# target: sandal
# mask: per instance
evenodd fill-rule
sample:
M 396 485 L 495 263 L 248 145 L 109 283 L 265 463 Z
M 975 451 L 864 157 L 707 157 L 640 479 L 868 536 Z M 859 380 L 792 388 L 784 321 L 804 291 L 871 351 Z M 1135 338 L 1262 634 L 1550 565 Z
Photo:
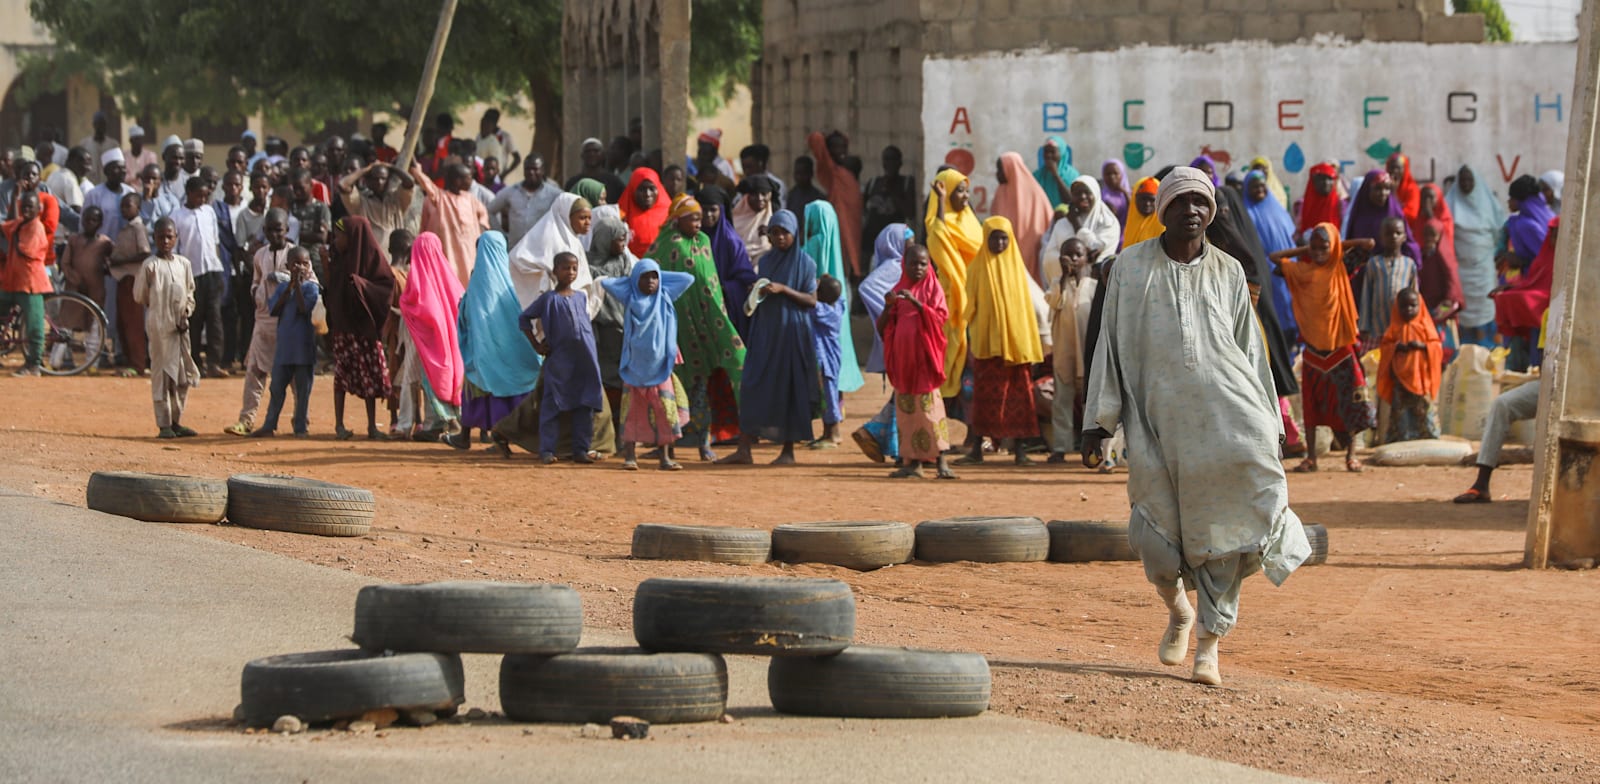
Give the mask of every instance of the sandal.
M 683 466 L 679 463 L 673 461 L 669 461 L 661 464 L 660 463 L 659 470 L 666 471 L 678 471 L 683 470 Z
M 1454 498 L 1452 503 L 1461 504 L 1470 504 L 1491 503 L 1492 499 L 1489 494 L 1474 488 L 1470 488 L 1469 490 Z
M 865 428 L 860 428 L 852 432 L 851 438 L 867 457 L 875 463 L 884 463 L 886 459 L 874 438 Z
M 1311 460 L 1304 460 L 1292 469 L 1293 473 L 1301 474 L 1314 473 L 1319 470 L 1318 464 Z
M 974 465 L 980 465 L 984 463 L 984 459 L 980 456 L 975 456 L 968 454 L 953 461 L 955 465 L 965 466 Z
M 354 436 L 354 432 L 348 429 L 341 427 L 336 428 L 335 439 L 342 441 L 346 441 L 351 440 Z
M 1348 472 L 1353 473 L 1363 473 L 1365 466 L 1359 459 L 1354 458 L 1350 458 L 1344 461 Z
M 639 470 L 638 466 L 636 461 L 630 459 L 623 462 L 621 466 L 622 470 L 631 471 L 635 471 Z
M 503 459 L 512 459 L 512 454 L 509 442 L 501 437 L 497 434 L 492 434 L 490 449 L 493 452 L 500 455 Z
M 954 472 L 947 467 L 938 469 L 936 476 L 937 479 L 944 480 L 956 480 L 961 478 Z

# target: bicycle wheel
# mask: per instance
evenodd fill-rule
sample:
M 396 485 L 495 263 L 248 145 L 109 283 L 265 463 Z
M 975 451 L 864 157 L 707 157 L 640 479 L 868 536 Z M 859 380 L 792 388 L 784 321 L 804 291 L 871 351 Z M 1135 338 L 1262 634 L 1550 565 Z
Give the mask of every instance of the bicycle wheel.
M 44 295 L 46 336 L 41 368 L 43 374 L 55 376 L 69 376 L 78 374 L 94 366 L 111 347 L 106 318 L 100 307 L 87 297 L 73 292 L 59 292 Z

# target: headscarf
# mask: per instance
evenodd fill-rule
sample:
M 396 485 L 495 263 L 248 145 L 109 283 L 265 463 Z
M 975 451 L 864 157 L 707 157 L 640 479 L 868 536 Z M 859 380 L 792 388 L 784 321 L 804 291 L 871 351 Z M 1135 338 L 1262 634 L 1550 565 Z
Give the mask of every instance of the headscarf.
M 459 309 L 458 330 L 465 377 L 473 385 L 495 397 L 509 398 L 529 393 L 537 383 L 542 360 L 517 327 L 518 317 L 523 309 L 519 304 L 511 278 L 505 235 L 492 229 L 481 234 L 477 246 L 477 259 Z
M 1402 165 L 1403 170 L 1400 180 L 1396 185 L 1394 194 L 1401 206 L 1403 214 L 1409 223 L 1415 221 L 1420 207 L 1420 190 L 1417 183 L 1412 174 L 1409 157 L 1400 152 L 1394 152 L 1388 159 L 1386 165 L 1398 162 Z
M 1540 251 L 1525 273 L 1510 282 L 1494 299 L 1496 306 L 1496 318 L 1501 332 L 1509 336 L 1520 337 L 1529 335 L 1533 329 L 1539 327 L 1549 304 L 1554 272 L 1554 258 L 1560 221 L 1559 217 L 1551 219 Z
M 654 243 L 667 219 L 671 207 L 665 189 L 656 173 L 647 167 L 640 167 L 634 171 L 619 201 L 624 219 L 632 231 L 629 248 L 636 256 L 643 257 Z M 658 193 L 657 199 L 650 209 L 642 210 L 635 205 L 634 194 L 647 181 L 654 184 Z
M 1476 187 L 1468 194 L 1461 191 L 1458 180 L 1444 197 L 1453 218 L 1455 240 L 1454 245 L 1463 297 L 1461 310 L 1457 316 L 1462 327 L 1479 327 L 1495 321 L 1495 303 L 1486 295 L 1499 283 L 1495 260 L 1506 218 L 1503 202 L 1497 199 L 1485 181 L 1475 176 Z
M 1219 188 L 1223 187 L 1220 170 L 1215 161 L 1211 156 L 1202 153 L 1191 161 L 1188 168 L 1192 168 L 1198 170 L 1209 180 L 1214 188 Z M 1206 168 L 1202 168 L 1201 163 L 1206 164 Z M 1162 182 L 1166 182 L 1166 178 L 1162 178 Z M 1157 212 L 1165 212 L 1159 208 Z M 1210 173 L 1206 174 L 1208 168 Z
M 587 260 L 587 254 L 580 237 L 571 227 L 571 212 L 580 197 L 571 193 L 563 193 L 558 195 L 548 212 L 529 230 L 510 252 L 509 268 L 519 302 L 524 310 L 541 295 L 555 288 L 553 259 L 562 252 L 570 252 L 577 257 L 579 265 L 578 277 L 572 287 L 576 289 L 588 289 L 594 281 Z M 589 305 L 591 317 L 597 312 L 601 303 L 591 296 Z
M 1523 175 L 1511 183 L 1510 197 L 1518 200 L 1521 206 L 1519 210 L 1508 218 L 1505 224 L 1508 246 L 1521 260 L 1530 260 L 1537 256 L 1544 243 L 1550 222 L 1556 216 L 1546 203 L 1535 179 L 1529 175 Z
M 581 196 L 591 206 L 605 205 L 605 187 L 603 183 L 590 178 L 582 178 L 577 181 L 567 192 Z
M 1302 200 L 1300 216 L 1296 233 L 1303 233 L 1314 226 L 1324 223 L 1342 225 L 1344 216 L 1341 197 L 1339 193 L 1338 174 L 1336 166 L 1330 163 L 1324 162 L 1312 166 Z M 1326 195 L 1318 193 L 1313 182 L 1314 178 L 1319 175 L 1333 178 L 1336 186 Z
M 1331 243 L 1328 261 L 1319 265 L 1307 259 L 1282 264 L 1281 269 L 1292 293 L 1294 313 L 1304 342 L 1318 351 L 1329 352 L 1355 345 L 1358 332 L 1358 318 L 1349 276 L 1343 261 L 1342 241 L 1337 225 L 1324 222 L 1313 228 L 1326 231 Z
M 458 332 L 458 304 L 462 301 L 463 291 L 452 263 L 446 259 L 438 235 L 424 231 L 417 236 L 412 247 L 408 279 L 400 298 L 401 313 L 432 392 L 442 402 L 458 407 L 461 403 L 464 362 Z
M 748 199 L 739 199 L 731 212 L 733 227 L 742 240 L 749 258 L 752 264 L 759 264 L 760 260 L 772 249 L 770 242 L 762 231 L 773 213 L 771 181 L 764 177 L 748 177 L 738 185 L 738 191 L 743 194 L 758 192 L 766 194 L 768 197 L 762 210 L 757 211 L 750 207 Z
M 1540 183 L 1550 188 L 1552 192 L 1552 201 L 1549 205 L 1553 211 L 1560 212 L 1562 200 L 1562 193 L 1564 186 L 1564 173 L 1559 170 L 1549 170 L 1538 178 Z
M 1259 156 L 1252 159 L 1249 164 L 1250 169 L 1263 172 L 1268 188 L 1268 192 L 1281 207 L 1288 211 L 1290 207 L 1289 190 L 1277 176 L 1269 160 L 1263 156 Z M 1248 183 L 1248 175 L 1246 175 L 1246 183 Z
M 813 132 L 806 138 L 816 163 L 815 167 L 817 180 L 827 193 L 827 200 L 833 206 L 837 221 L 843 260 L 853 275 L 858 276 L 864 273 L 860 264 L 861 235 L 863 231 L 864 201 L 859 181 L 852 171 L 834 162 L 827 148 L 826 139 L 821 132 Z M 853 350 L 849 349 L 848 328 L 841 335 L 847 347 L 845 375 L 859 378 L 859 370 L 853 367 Z M 846 387 L 841 379 L 841 389 L 847 391 L 859 388 L 859 384 Z M 841 275 L 836 275 L 843 283 L 848 280 Z
M 817 349 L 810 310 L 800 307 L 785 295 L 765 298 L 753 313 L 746 369 L 748 378 L 740 402 L 740 420 L 742 433 L 784 442 L 810 436 L 813 410 L 821 394 Z M 793 290 L 807 292 L 816 290 L 817 264 L 796 241 L 786 252 L 775 249 L 764 260 L 764 276 Z M 780 210 L 773 215 L 770 225 L 793 233 L 799 231 L 799 223 L 792 211 Z M 825 202 L 814 202 L 808 207 L 827 206 Z
M 694 277 L 686 273 L 662 271 L 657 263 L 648 258 L 636 263 L 627 277 L 612 277 L 602 281 L 606 294 L 622 303 L 625 314 L 624 338 L 619 369 L 622 380 L 631 387 L 656 388 L 671 379 L 678 350 L 678 322 L 673 302 L 694 284 Z M 652 272 L 658 273 L 660 286 L 652 296 L 640 292 L 639 283 L 644 275 Z
M 1081 220 L 1076 235 L 1092 251 L 1098 252 L 1103 256 L 1117 252 L 1121 241 L 1123 229 L 1116 216 L 1102 198 L 1098 180 L 1088 175 L 1082 175 L 1072 181 L 1072 185 L 1082 184 L 1090 191 L 1093 202 L 1088 212 Z M 1047 275 L 1050 280 L 1054 280 L 1055 275 Z
M 872 271 L 859 283 L 858 294 L 867 311 L 871 323 L 876 324 L 885 307 L 887 296 L 902 278 L 902 261 L 907 243 L 911 241 L 913 234 L 909 227 L 902 223 L 893 223 L 881 230 L 875 240 Z M 864 367 L 865 372 L 885 372 L 883 337 L 873 328 L 873 347 Z M 937 288 L 938 283 L 930 268 L 930 274 L 925 277 L 934 279 L 932 285 Z M 942 360 L 943 351 L 941 338 L 940 356 Z M 943 302 L 942 290 L 939 301 Z
M 395 287 L 394 274 L 379 247 L 368 220 L 358 216 L 347 216 L 334 223 L 334 230 L 341 232 L 348 238 L 348 246 L 344 252 L 333 249 L 325 285 L 329 331 L 352 334 L 365 339 L 378 340 L 388 316 Z
M 748 319 L 742 307 L 752 287 L 759 277 L 750 259 L 743 240 L 735 229 L 726 192 L 718 186 L 706 186 L 700 190 L 697 198 L 706 209 L 715 204 L 722 210 L 716 227 L 707 230 L 702 226 L 702 231 L 708 234 L 718 276 L 723 288 L 725 302 L 734 304 L 729 314 L 739 335 L 747 337 Z
M 850 293 L 840 246 L 839 225 L 831 203 L 818 200 L 806 205 L 804 222 L 806 237 L 804 244 L 805 254 L 815 261 L 817 277 L 828 275 L 840 280 L 843 288 L 841 301 L 845 313 L 849 312 Z M 855 352 L 849 319 L 844 319 L 838 333 L 841 346 L 841 366 L 838 378 L 838 387 L 843 393 L 859 389 L 865 384 Z M 777 280 L 770 272 L 763 276 Z
M 1363 179 L 1360 187 L 1350 206 L 1347 222 L 1347 237 L 1353 239 L 1370 239 L 1379 241 L 1383 222 L 1391 217 L 1400 218 L 1405 229 L 1406 237 L 1403 247 L 1404 254 L 1414 260 L 1420 258 L 1420 249 L 1416 242 L 1402 207 L 1395 193 L 1391 193 L 1385 207 L 1376 207 L 1370 204 L 1370 191 L 1380 182 L 1392 183 L 1392 179 L 1383 169 L 1372 169 Z
M 1167 208 L 1179 196 L 1193 192 L 1200 193 L 1210 202 L 1212 209 L 1207 225 L 1214 221 L 1217 213 L 1216 183 L 1214 179 L 1207 176 L 1203 170 L 1193 167 L 1176 167 L 1161 180 L 1157 192 L 1157 216 L 1164 215 Z
M 949 196 L 957 186 L 968 181 L 967 176 L 955 169 L 947 169 L 936 174 L 935 182 L 944 185 L 945 196 L 938 201 L 936 190 L 931 195 L 925 215 L 927 244 L 937 277 L 944 291 L 950 315 L 945 328 L 947 342 L 945 380 L 940 396 L 955 397 L 960 391 L 960 379 L 967 355 L 966 287 L 968 266 L 984 244 L 984 232 L 970 205 L 966 205 L 958 212 L 950 207 Z M 942 220 L 939 212 L 942 206 Z
M 1111 158 L 1103 162 L 1101 169 L 1102 178 L 1107 167 L 1115 167 L 1121 174 L 1121 186 L 1113 189 L 1107 183 L 1106 179 L 1101 180 L 1101 192 L 1103 201 L 1117 217 L 1120 225 L 1126 224 L 1132 198 L 1129 189 L 1129 174 L 1122 161 L 1116 158 Z
M 1140 213 L 1137 206 L 1137 196 L 1143 194 L 1155 195 L 1158 191 L 1159 183 L 1154 177 L 1144 177 L 1135 186 L 1135 196 L 1131 201 L 1128 220 L 1123 236 L 1122 247 L 1127 248 L 1139 243 L 1159 236 L 1164 230 L 1160 220 L 1159 212 L 1144 214 Z
M 1277 200 L 1270 198 L 1272 193 L 1270 181 L 1266 174 L 1259 170 L 1253 170 L 1245 176 L 1246 187 L 1243 198 L 1247 212 L 1250 216 L 1265 251 L 1269 254 L 1296 247 L 1294 222 L 1287 211 Z M 1258 201 L 1251 199 L 1249 184 L 1257 180 L 1262 181 L 1268 188 L 1267 196 Z
M 905 270 L 890 292 L 908 291 L 922 304 L 921 308 L 897 300 L 883 333 L 884 361 L 891 386 L 900 394 L 925 394 L 939 389 L 944 382 L 946 342 L 943 329 L 949 315 L 944 293 L 930 267 L 921 281 L 913 282 Z
M 717 368 L 725 371 L 733 388 L 739 390 L 746 353 L 744 345 L 727 314 L 732 308 L 741 307 L 743 303 L 725 303 L 721 284 L 717 276 L 709 238 L 699 232 L 685 236 L 675 222 L 668 221 L 661 228 L 655 242 L 646 255 L 657 262 L 663 271 L 682 272 L 692 275 L 696 282 L 678 300 L 674 307 L 679 317 L 679 346 L 683 360 L 682 378 L 690 387 L 695 386 L 693 380 L 709 379 Z
M 1391 308 L 1391 322 L 1380 344 L 1380 364 L 1376 390 L 1382 400 L 1393 400 L 1395 381 L 1413 394 L 1433 399 L 1440 389 L 1443 360 L 1443 350 L 1439 333 L 1426 307 L 1421 307 L 1416 318 L 1407 321 L 1401 316 L 1397 297 Z M 1425 350 L 1396 351 L 1396 347 L 1400 342 L 1421 342 L 1426 346 Z
M 624 304 L 602 287 L 592 295 L 602 301 L 592 321 L 603 385 L 618 389 L 623 382 L 617 370 L 623 348 L 624 330 Z M 588 264 L 591 275 L 602 282 L 609 278 L 627 279 L 638 260 L 625 244 L 620 254 L 612 255 L 611 244 L 620 237 L 626 240 L 629 230 L 620 218 L 607 216 L 594 221 L 590 233 L 593 237 L 588 254 Z
M 1042 344 L 1027 277 L 1009 221 L 1002 216 L 993 216 L 983 223 L 985 242 L 968 270 L 965 318 L 969 325 L 972 356 L 979 359 L 1002 358 L 1008 365 L 1037 364 L 1043 360 Z M 990 250 L 987 237 L 995 231 L 1003 232 L 1008 240 L 1007 249 L 998 255 Z
M 1052 204 L 1044 190 L 1030 175 L 1020 154 L 1006 151 L 999 159 L 999 165 L 1007 181 L 996 187 L 991 204 L 991 213 L 1008 218 L 1014 226 L 1026 269 L 1035 280 L 1040 280 L 1040 243 L 1051 227 Z
M 1054 146 L 1062 153 L 1055 171 L 1061 181 L 1069 186 L 1080 176 L 1070 161 L 1070 148 L 1061 136 L 1052 135 L 1047 138 L 1045 144 L 1038 149 L 1036 158 L 1037 166 L 1033 176 L 1045 192 L 1053 208 L 1069 201 L 1070 193 L 1061 193 L 1045 162 L 1045 148 Z
M 1442 319 L 1450 319 L 1463 305 L 1463 296 L 1455 247 L 1455 230 L 1453 217 L 1444 195 L 1437 185 L 1430 183 L 1422 186 L 1422 193 L 1432 192 L 1434 206 L 1431 216 L 1423 216 L 1419 210 L 1418 225 L 1413 228 L 1420 247 L 1423 237 L 1423 228 L 1430 226 L 1439 232 L 1441 239 L 1435 250 L 1420 262 L 1417 285 L 1426 307 L 1433 313 L 1445 300 L 1456 304 L 1449 313 L 1441 314 Z

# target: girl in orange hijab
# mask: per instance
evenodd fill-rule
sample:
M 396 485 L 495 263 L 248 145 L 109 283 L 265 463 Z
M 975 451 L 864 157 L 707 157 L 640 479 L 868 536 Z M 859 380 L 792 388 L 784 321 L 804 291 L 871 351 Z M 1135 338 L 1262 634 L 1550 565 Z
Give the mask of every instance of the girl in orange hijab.
M 620 199 L 620 207 L 631 234 L 628 247 L 636 257 L 644 258 L 656 240 L 672 209 L 659 177 L 654 170 L 642 166 L 634 170 L 629 182 Z
M 1380 398 L 1390 406 L 1388 424 L 1382 443 L 1439 438 L 1439 432 L 1434 411 L 1434 401 L 1440 388 L 1443 351 L 1440 336 L 1417 290 L 1407 288 L 1398 294 L 1389 328 L 1383 337 L 1377 390 Z
M 1416 222 L 1420 209 L 1420 188 L 1412 174 L 1408 156 L 1396 151 L 1387 160 L 1386 169 L 1396 184 L 1395 196 L 1399 201 L 1406 220 L 1410 223 Z

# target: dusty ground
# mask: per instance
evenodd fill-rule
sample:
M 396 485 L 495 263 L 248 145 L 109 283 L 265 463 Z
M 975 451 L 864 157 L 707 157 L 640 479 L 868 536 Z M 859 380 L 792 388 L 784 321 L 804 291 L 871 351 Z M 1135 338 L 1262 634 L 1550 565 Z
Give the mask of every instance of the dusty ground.
M 860 600 L 858 638 L 864 642 L 978 650 L 995 664 L 995 709 L 1075 729 L 1329 781 L 1593 781 L 1600 777 L 1600 634 L 1592 620 L 1600 589 L 1600 572 L 1527 571 L 1520 568 L 1530 473 L 1526 467 L 1499 472 L 1494 505 L 1461 508 L 1442 502 L 1471 483 L 1470 469 L 1372 469 L 1359 477 L 1339 471 L 1291 478 L 1293 506 L 1304 519 L 1330 528 L 1330 563 L 1298 572 L 1282 589 L 1254 577 L 1246 585 L 1241 627 L 1223 643 L 1225 687 L 1207 690 L 1182 681 L 1187 669 L 1159 666 L 1153 653 L 1165 616 L 1137 564 L 911 564 L 863 574 L 829 567 L 738 567 L 629 560 L 630 529 L 646 521 L 766 526 L 803 519 L 921 519 L 967 514 L 1027 514 L 1049 519 L 1124 519 L 1124 476 L 999 464 L 966 469 L 960 483 L 892 482 L 854 450 L 802 452 L 800 468 L 722 468 L 693 463 L 677 474 L 620 472 L 616 465 L 541 467 L 527 454 L 506 462 L 478 449 L 461 455 L 439 445 L 331 441 L 331 378 L 317 379 L 311 439 L 247 440 L 219 434 L 237 412 L 239 380 L 209 381 L 191 395 L 186 423 L 203 431 L 200 439 L 157 442 L 145 380 L 0 378 L 0 447 L 10 464 L 0 482 L 78 504 L 91 470 L 124 469 L 220 476 L 245 470 L 291 473 L 372 488 L 379 500 L 377 525 L 363 540 L 322 539 L 223 526 L 195 527 L 194 532 L 390 580 L 481 578 L 561 581 L 581 590 L 589 624 L 626 630 L 633 586 L 649 576 L 695 574 L 833 575 L 853 585 Z M 858 413 L 874 410 L 882 397 L 875 379 L 846 406 Z

